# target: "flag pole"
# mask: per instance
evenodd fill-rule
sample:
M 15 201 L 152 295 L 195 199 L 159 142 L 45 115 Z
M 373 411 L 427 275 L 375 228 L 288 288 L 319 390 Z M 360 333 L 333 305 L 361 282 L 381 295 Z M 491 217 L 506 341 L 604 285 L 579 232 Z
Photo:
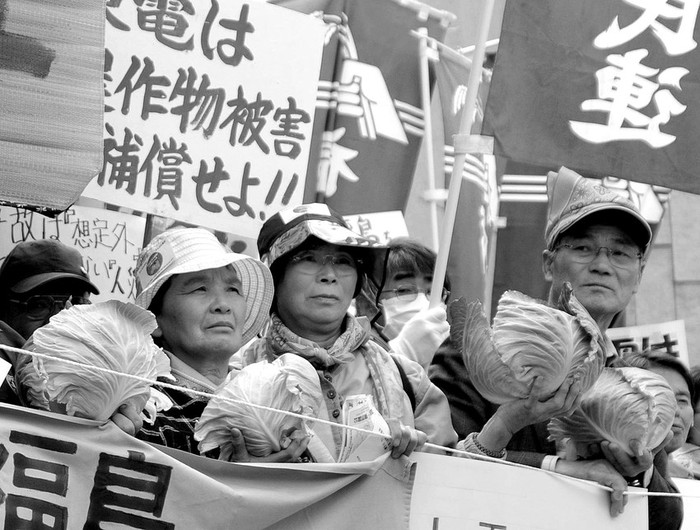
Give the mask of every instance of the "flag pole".
M 427 188 L 426 195 L 431 196 L 436 188 L 435 178 L 434 157 L 433 132 L 429 76 L 429 60 L 431 51 L 428 45 L 428 38 L 427 28 L 418 28 L 417 34 L 420 40 L 420 74 L 421 98 L 424 111 L 424 132 L 423 145 L 427 146 L 426 156 L 427 170 Z M 428 198 L 431 229 L 431 239 L 432 247 L 436 252 L 439 247 L 439 236 L 437 212 L 437 204 L 434 198 Z
M 473 122 L 477 96 L 484 60 L 486 43 L 493 13 L 495 0 L 483 0 L 484 8 L 481 18 L 479 32 L 468 82 L 466 102 L 462 109 L 459 131 L 454 137 L 455 158 L 451 176 L 445 212 L 442 225 L 442 236 L 439 245 L 432 285 L 430 301 L 430 307 L 436 307 L 441 301 L 441 295 L 447 268 L 447 264 L 456 215 L 461 186 L 462 176 L 467 152 L 469 151 L 469 139 Z

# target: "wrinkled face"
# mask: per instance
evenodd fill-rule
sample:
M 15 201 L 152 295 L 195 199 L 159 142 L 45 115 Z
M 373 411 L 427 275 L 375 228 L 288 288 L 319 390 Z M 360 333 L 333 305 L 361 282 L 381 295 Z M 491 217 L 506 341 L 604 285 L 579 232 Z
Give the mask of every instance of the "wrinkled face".
M 575 295 L 596 321 L 611 320 L 616 314 L 624 309 L 639 286 L 643 267 L 640 259 L 633 260 L 629 267 L 620 267 L 613 264 L 607 251 L 603 249 L 588 263 L 581 263 L 577 257 L 575 249 L 587 248 L 596 249 L 603 247 L 616 252 L 628 252 L 634 255 L 641 250 L 624 231 L 615 225 L 593 224 L 575 233 L 563 235 L 555 251 L 545 250 L 543 255 L 545 279 L 552 282 L 552 293 L 554 300 L 558 299 L 563 283 L 567 281 L 571 283 Z
M 228 358 L 241 347 L 242 335 L 246 311 L 246 302 L 243 295 L 241 283 L 234 269 L 229 266 L 173 276 L 164 296 L 160 314 L 157 315 L 158 328 L 153 336 L 162 338 L 164 348 L 186 362 L 190 359 L 217 359 Z
M 694 413 L 690 397 L 690 392 L 687 384 L 684 378 L 675 370 L 665 367 L 658 367 L 654 366 L 649 370 L 665 378 L 673 390 L 676 398 L 677 406 L 672 428 L 673 434 L 673 438 L 664 449 L 669 453 L 679 448 L 686 442 L 689 431 L 693 423 Z
M 49 322 L 50 318 L 64 308 L 89 302 L 90 293 L 86 291 L 84 283 L 70 279 L 58 279 L 44 284 L 26 293 L 11 295 L 12 300 L 6 303 L 4 319 L 7 323 L 24 338 L 28 339 L 35 331 Z
M 318 331 L 325 333 L 339 330 L 352 300 L 358 276 L 354 258 L 340 246 L 323 243 L 295 254 L 287 264 L 282 281 L 278 285 L 275 293 L 278 314 L 286 326 L 298 335 L 305 337 Z

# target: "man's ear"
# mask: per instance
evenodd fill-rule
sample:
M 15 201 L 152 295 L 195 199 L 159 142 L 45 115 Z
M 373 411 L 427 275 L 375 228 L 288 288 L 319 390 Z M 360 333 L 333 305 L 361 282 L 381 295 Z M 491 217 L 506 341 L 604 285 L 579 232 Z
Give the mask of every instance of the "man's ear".
M 542 254 L 543 261 L 542 266 L 543 274 L 546 281 L 551 282 L 553 278 L 552 271 L 552 267 L 556 252 L 546 249 L 545 249 Z

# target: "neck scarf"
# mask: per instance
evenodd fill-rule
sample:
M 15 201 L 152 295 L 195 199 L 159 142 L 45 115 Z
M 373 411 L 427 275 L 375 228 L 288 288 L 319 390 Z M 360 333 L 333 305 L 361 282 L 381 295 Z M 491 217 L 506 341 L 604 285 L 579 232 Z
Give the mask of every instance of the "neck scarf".
M 354 359 L 355 351 L 367 342 L 371 336 L 369 323 L 366 318 L 354 318 L 347 315 L 344 320 L 345 331 L 341 334 L 329 348 L 323 348 L 315 342 L 296 335 L 284 325 L 279 317 L 273 313 L 268 331 L 262 344 L 264 351 L 259 348 L 252 348 L 244 354 L 244 365 L 264 359 L 271 361 L 277 356 L 286 353 L 292 352 L 302 357 L 308 361 L 317 369 L 325 369 L 336 365 L 348 363 Z

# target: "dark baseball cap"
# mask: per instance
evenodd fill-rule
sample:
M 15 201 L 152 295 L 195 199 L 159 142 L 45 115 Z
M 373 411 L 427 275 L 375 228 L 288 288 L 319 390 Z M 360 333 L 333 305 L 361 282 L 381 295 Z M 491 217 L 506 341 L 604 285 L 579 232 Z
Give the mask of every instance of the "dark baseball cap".
M 43 239 L 18 243 L 5 259 L 0 270 L 0 289 L 7 290 L 17 293 L 26 293 L 50 281 L 61 279 L 72 279 L 79 280 L 84 283 L 86 290 L 99 295 L 99 290 L 89 279 L 87 272 L 83 266 L 80 252 L 56 240 L 50 239 Z

